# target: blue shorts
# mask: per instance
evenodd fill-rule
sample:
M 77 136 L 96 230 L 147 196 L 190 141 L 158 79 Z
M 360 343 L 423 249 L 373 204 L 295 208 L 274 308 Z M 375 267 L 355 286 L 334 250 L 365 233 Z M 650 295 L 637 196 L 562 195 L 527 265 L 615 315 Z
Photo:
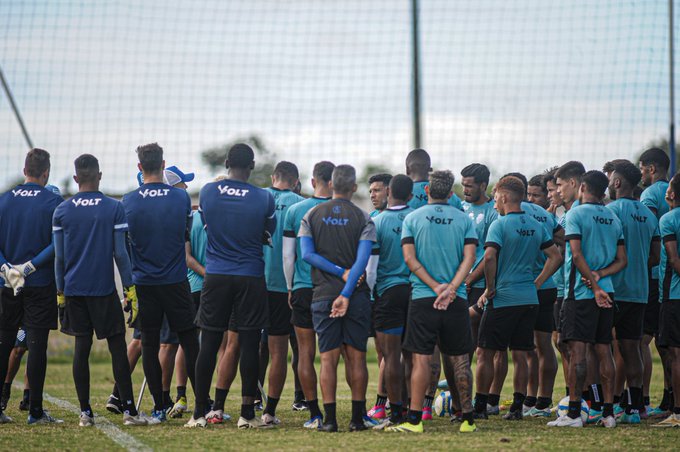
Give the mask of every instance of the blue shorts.
M 343 343 L 365 353 L 371 325 L 371 301 L 367 292 L 357 292 L 350 297 L 349 307 L 344 317 L 336 318 L 331 318 L 330 314 L 333 300 L 327 300 L 313 301 L 311 306 L 314 329 L 318 337 L 319 351 L 323 353 L 339 348 Z

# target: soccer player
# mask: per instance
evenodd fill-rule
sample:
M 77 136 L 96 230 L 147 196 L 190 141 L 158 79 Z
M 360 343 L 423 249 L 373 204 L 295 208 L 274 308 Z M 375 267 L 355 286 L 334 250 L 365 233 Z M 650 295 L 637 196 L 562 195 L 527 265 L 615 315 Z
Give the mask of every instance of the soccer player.
M 569 382 L 569 412 L 555 421 L 549 422 L 548 426 L 565 427 L 582 427 L 580 392 L 584 386 L 587 374 L 586 353 L 587 344 L 594 344 L 593 348 L 599 362 L 599 370 L 603 391 L 603 409 L 599 423 L 608 428 L 617 426 L 613 411 L 613 396 L 614 368 L 611 347 L 614 316 L 614 290 L 612 276 L 627 266 L 626 250 L 621 222 L 612 210 L 606 208 L 602 203 L 609 181 L 604 173 L 590 170 L 583 175 L 580 190 L 581 205 L 571 210 L 567 216 L 566 225 L 566 271 L 567 291 L 563 305 L 562 339 L 568 344 L 570 357 Z M 560 176 L 558 171 L 558 186 Z
M 56 292 L 53 268 L 54 250 L 51 234 L 51 224 L 53 212 L 64 199 L 45 188 L 50 174 L 50 156 L 47 151 L 35 148 L 28 152 L 25 159 L 24 173 L 25 181 L 0 196 L 0 277 L 6 282 L 0 297 L 0 382 L 4 382 L 10 355 L 14 347 L 20 325 L 26 332 L 29 353 L 27 365 L 27 376 L 31 389 L 30 394 L 28 424 L 38 424 L 59 422 L 43 410 L 42 401 L 47 362 L 47 351 L 49 331 L 57 327 Z M 0 423 L 12 421 L 0 410 Z
M 484 309 L 479 334 L 477 374 L 477 393 L 475 399 L 475 412 L 478 417 L 486 418 L 487 398 L 493 375 L 493 363 L 496 351 L 505 352 L 509 346 L 512 352 L 514 365 L 513 384 L 514 388 L 513 401 L 508 413 L 503 418 L 507 420 L 518 420 L 523 418 L 522 407 L 525 399 L 528 379 L 527 352 L 534 349 L 534 326 L 539 313 L 539 302 L 537 291 L 559 267 L 562 259 L 552 239 L 552 234 L 530 214 L 523 210 L 526 186 L 518 177 L 505 176 L 496 184 L 495 207 L 501 217 L 491 225 L 486 238 L 484 259 L 486 288 L 478 303 Z M 536 275 L 536 263 L 543 252 L 548 257 L 540 273 Z
M 333 199 L 310 210 L 302 220 L 299 231 L 303 259 L 312 266 L 313 295 L 311 308 L 314 329 L 318 336 L 321 365 L 321 385 L 325 414 L 325 419 L 321 430 L 334 433 L 338 428 L 336 414 L 337 368 L 342 347 L 350 370 L 349 374 L 352 402 L 352 416 L 349 431 L 362 431 L 378 423 L 365 415 L 365 401 L 368 378 L 366 363 L 366 347 L 371 321 L 371 309 L 368 285 L 362 277 L 366 268 L 376 236 L 375 227 L 368 214 L 354 205 L 350 200 L 357 189 L 355 169 L 348 165 L 338 165 L 333 171 L 332 179 Z
M 143 185 L 123 197 L 122 203 L 125 209 L 128 225 L 133 277 L 139 298 L 139 327 L 141 334 L 144 373 L 154 402 L 150 423 L 157 424 L 165 421 L 168 400 L 164 400 L 161 363 L 158 358 L 160 347 L 160 334 L 164 316 L 168 322 L 171 331 L 177 333 L 180 344 L 184 350 L 188 376 L 194 384 L 194 367 L 198 351 L 198 332 L 193 322 L 195 311 L 190 295 L 185 254 L 185 243 L 191 220 L 191 201 L 185 190 L 168 185 L 163 181 L 165 162 L 163 158 L 163 149 L 156 143 L 137 147 L 139 167 L 143 174 Z
M 402 390 L 404 382 L 402 363 L 402 337 L 404 332 L 410 296 L 409 270 L 404 261 L 401 245 L 402 224 L 406 216 L 414 210 L 406 205 L 411 195 L 413 182 L 407 175 L 395 175 L 389 183 L 387 209 L 374 219 L 378 239 L 373 249 L 367 272 L 369 287 L 375 285 L 376 299 L 374 303 L 374 324 L 376 332 L 376 343 L 382 351 L 385 382 L 391 410 L 390 417 L 383 420 L 378 427 L 382 428 L 402 422 Z
M 134 321 L 138 312 L 136 289 L 133 285 L 130 262 L 126 248 L 127 223 L 123 207 L 121 203 L 102 194 L 99 190 L 101 176 L 98 160 L 92 155 L 84 154 L 75 159 L 75 181 L 80 189 L 77 194 L 57 207 L 53 219 L 53 232 L 56 262 L 55 269 L 59 308 L 63 313 L 61 331 L 76 338 L 73 362 L 73 376 L 81 411 L 79 426 L 85 427 L 93 426 L 95 421 L 90 402 L 90 384 L 89 357 L 92 345 L 93 331 L 99 340 L 106 339 L 111 356 L 114 378 L 118 385 L 123 405 L 124 425 L 147 425 L 149 419 L 139 416 L 134 405 L 132 384 L 125 343 L 125 322 L 118 295 L 115 288 L 113 263 L 114 259 L 123 284 L 127 306 L 131 312 L 130 321 Z
M 288 354 L 288 343 L 291 331 L 291 309 L 288 302 L 288 292 L 283 267 L 283 259 L 282 255 L 284 222 L 285 216 L 290 208 L 297 203 L 301 202 L 304 198 L 292 192 L 299 179 L 299 174 L 297 166 L 290 162 L 282 161 L 277 164 L 271 177 L 272 181 L 272 187 L 267 189 L 273 196 L 276 208 L 276 228 L 271 238 L 271 245 L 264 245 L 265 276 L 267 284 L 270 324 L 267 330 L 268 346 L 271 358 L 268 389 L 267 402 L 262 418 L 262 423 L 274 425 L 280 423 L 276 415 L 276 409 L 286 379 Z
M 369 187 L 369 192 L 371 204 L 373 205 L 374 209 L 370 214 L 372 218 L 384 211 L 388 205 L 388 196 L 387 191 L 392 175 L 385 173 L 381 173 L 370 176 L 368 181 Z
M 200 192 L 200 210 L 208 235 L 205 275 L 199 310 L 197 316 L 197 324 L 201 329 L 201 347 L 196 366 L 196 407 L 187 427 L 205 427 L 209 391 L 216 362 L 216 355 L 233 312 L 238 329 L 240 349 L 240 370 L 242 382 L 242 398 L 241 415 L 237 424 L 239 428 L 253 428 L 270 427 L 255 416 L 254 400 L 257 389 L 259 369 L 258 348 L 262 329 L 268 327 L 269 318 L 262 246 L 276 229 L 275 203 L 270 193 L 247 183 L 254 166 L 254 152 L 248 145 L 240 143 L 229 149 L 225 165 L 228 170 L 228 178 L 223 181 L 206 184 Z
M 628 265 L 621 271 L 613 276 L 614 291 L 616 295 L 617 309 L 614 313 L 614 327 L 619 350 L 623 361 L 622 366 L 617 368 L 618 373 L 623 374 L 628 384 L 629 401 L 620 419 L 622 423 L 640 423 L 639 412 L 644 409 L 642 386 L 643 382 L 643 364 L 641 352 L 645 306 L 648 300 L 648 273 L 650 266 L 658 265 L 660 248 L 658 222 L 654 214 L 640 202 L 633 199 L 633 189 L 641 180 L 641 171 L 628 160 L 617 160 L 605 164 L 605 170 L 609 168 L 609 195 L 614 201 L 607 205 L 621 221 L 628 259 Z
M 544 175 L 535 175 L 528 181 L 527 192 L 527 198 L 528 202 L 539 206 L 546 210 L 550 207 L 550 203 L 548 189 Z
M 653 363 L 650 348 L 651 340 L 658 334 L 660 317 L 659 310 L 661 305 L 659 301 L 659 274 L 663 270 L 656 266 L 650 270 L 649 295 L 645 310 L 644 330 L 642 352 L 644 367 L 643 389 L 646 414 L 651 417 L 662 417 L 668 414 L 673 407 L 673 390 L 671 384 L 670 370 L 666 365 L 667 360 L 666 349 L 656 346 L 660 357 L 664 374 L 664 388 L 662 400 L 659 406 L 652 408 L 649 404 L 649 392 L 653 367 Z M 669 206 L 665 198 L 668 186 L 668 169 L 670 165 L 670 160 L 666 152 L 658 148 L 652 148 L 647 150 L 640 156 L 639 165 L 642 175 L 642 184 L 645 188 L 639 200 L 652 211 L 659 220 L 665 214 L 669 211 Z
M 668 366 L 671 371 L 671 387 L 680 388 L 680 331 L 678 327 L 680 323 L 680 250 L 679 244 L 680 226 L 680 176 L 676 174 L 672 179 L 667 190 L 666 199 L 671 210 L 660 219 L 660 234 L 663 239 L 660 262 L 661 303 L 658 340 L 659 346 L 665 348 L 669 356 Z M 680 390 L 673 393 L 672 412 L 666 419 L 654 426 L 660 427 L 680 427 Z
M 428 185 L 428 180 L 429 174 L 432 170 L 431 165 L 431 160 L 429 154 L 424 149 L 413 149 L 407 156 L 405 164 L 406 166 L 406 174 L 414 181 L 412 197 L 408 204 L 410 208 L 417 209 L 428 203 L 428 198 L 425 187 Z M 459 198 L 454 194 L 446 202 L 462 211 L 462 204 Z
M 283 255 L 284 272 L 290 296 L 289 300 L 292 310 L 291 321 L 294 327 L 299 349 L 299 356 L 297 366 L 299 378 L 310 413 L 310 419 L 304 424 L 304 428 L 317 429 L 323 425 L 322 415 L 318 404 L 317 385 L 317 376 L 314 364 L 316 352 L 316 337 L 313 324 L 311 307 L 312 301 L 312 290 L 311 266 L 302 257 L 302 251 L 298 234 L 302 220 L 309 211 L 318 205 L 331 199 L 332 195 L 331 183 L 332 175 L 335 165 L 327 161 L 321 161 L 314 166 L 311 183 L 314 190 L 313 196 L 292 206 L 287 212 L 284 220 Z
M 435 171 L 430 176 L 427 188 L 428 204 L 407 216 L 402 225 L 402 247 L 405 262 L 411 272 L 412 293 L 403 348 L 412 354 L 411 399 L 406 421 L 386 428 L 387 431 L 410 432 L 423 432 L 422 416 L 424 404 L 424 397 L 431 383 L 430 365 L 435 346 L 438 342 L 443 357 L 454 371 L 454 380 L 448 383 L 458 391 L 462 412 L 463 422 L 460 428 L 461 433 L 476 431 L 471 406 L 472 376 L 469 364 L 469 355 L 472 344 L 470 325 L 464 280 L 474 263 L 477 238 L 472 220 L 463 212 L 447 203 L 452 194 L 454 175 L 449 171 Z

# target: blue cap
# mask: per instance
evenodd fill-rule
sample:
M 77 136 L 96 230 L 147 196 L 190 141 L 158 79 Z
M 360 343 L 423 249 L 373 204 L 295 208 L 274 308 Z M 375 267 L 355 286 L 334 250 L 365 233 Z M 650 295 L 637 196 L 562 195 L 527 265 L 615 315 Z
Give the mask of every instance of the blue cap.
M 180 169 L 175 166 L 172 166 L 165 169 L 164 172 L 163 182 L 169 185 L 175 185 L 181 182 L 185 183 L 194 180 L 195 176 L 194 173 L 183 173 Z M 140 170 L 137 175 L 137 181 L 140 186 L 144 184 L 143 174 Z
M 46 189 L 52 192 L 57 195 L 61 195 L 59 188 L 53 185 L 49 184 L 45 186 Z

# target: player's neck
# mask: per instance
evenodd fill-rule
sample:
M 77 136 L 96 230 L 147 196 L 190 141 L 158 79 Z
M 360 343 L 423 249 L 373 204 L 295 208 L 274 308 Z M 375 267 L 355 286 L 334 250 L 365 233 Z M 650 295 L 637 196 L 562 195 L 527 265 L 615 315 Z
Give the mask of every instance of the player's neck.
M 426 174 L 409 174 L 409 176 L 412 180 L 414 183 L 423 182 L 427 182 L 430 175 Z
M 653 184 L 660 181 L 666 181 L 668 180 L 667 173 L 654 173 L 652 176 L 652 184 Z
M 596 196 L 588 194 L 589 193 L 584 192 L 582 196 L 581 203 L 584 204 L 602 204 L 602 200 Z
M 574 202 L 575 204 L 576 199 L 573 200 L 569 202 L 563 202 L 563 206 L 565 210 L 566 211 L 570 211 L 573 206 Z
M 90 184 L 86 183 L 84 184 L 80 184 L 79 186 L 78 193 L 99 192 L 99 184 Z
M 335 200 L 342 200 L 351 201 L 353 193 L 349 192 L 350 193 L 344 193 L 334 192 L 332 198 Z
M 240 182 L 247 183 L 251 173 L 250 169 L 234 168 L 229 168 L 228 173 L 228 179 Z
M 475 202 L 472 203 L 473 205 L 480 206 L 485 204 L 489 202 L 490 198 L 485 194 L 482 194 L 479 199 Z
M 616 199 L 620 199 L 625 198 L 633 199 L 634 198 L 633 194 L 633 190 L 631 188 L 630 190 L 626 189 L 619 188 L 616 192 Z
M 277 182 L 272 184 L 272 188 L 276 190 L 283 191 L 288 191 L 292 190 L 292 188 L 288 183 L 282 182 Z
M 448 199 L 433 199 L 435 198 L 428 197 L 428 204 L 446 204 L 448 203 Z
M 316 187 L 315 187 L 313 196 L 316 198 L 320 198 L 325 199 L 331 198 L 333 195 L 331 188 L 327 185 L 323 185 L 319 183 L 317 183 Z
M 515 203 L 511 204 L 506 202 L 505 207 L 505 214 L 522 213 L 521 204 L 519 203 Z
M 38 178 L 27 176 L 26 175 L 24 182 L 24 184 L 30 184 L 28 183 L 36 184 L 41 186 L 45 186 L 45 183 L 40 179 L 42 178 Z
M 393 209 L 399 207 L 403 207 L 407 205 L 407 202 L 404 200 L 400 200 L 392 198 L 388 198 L 388 202 L 387 207 L 389 209 Z
M 143 172 L 142 176 L 145 184 L 154 183 L 163 183 L 163 171 L 161 170 L 162 171 L 149 173 Z

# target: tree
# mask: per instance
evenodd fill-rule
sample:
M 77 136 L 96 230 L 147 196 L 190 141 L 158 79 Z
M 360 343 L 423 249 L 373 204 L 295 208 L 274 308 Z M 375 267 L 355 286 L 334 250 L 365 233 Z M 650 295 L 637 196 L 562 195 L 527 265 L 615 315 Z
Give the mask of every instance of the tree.
M 211 172 L 215 174 L 223 171 L 228 151 L 232 146 L 238 143 L 246 143 L 252 148 L 255 154 L 255 160 L 256 164 L 249 180 L 251 184 L 262 187 L 270 186 L 271 182 L 270 176 L 273 172 L 276 162 L 276 155 L 258 134 L 251 134 L 245 137 L 235 139 L 225 144 L 207 149 L 201 152 L 202 161 L 209 167 Z

